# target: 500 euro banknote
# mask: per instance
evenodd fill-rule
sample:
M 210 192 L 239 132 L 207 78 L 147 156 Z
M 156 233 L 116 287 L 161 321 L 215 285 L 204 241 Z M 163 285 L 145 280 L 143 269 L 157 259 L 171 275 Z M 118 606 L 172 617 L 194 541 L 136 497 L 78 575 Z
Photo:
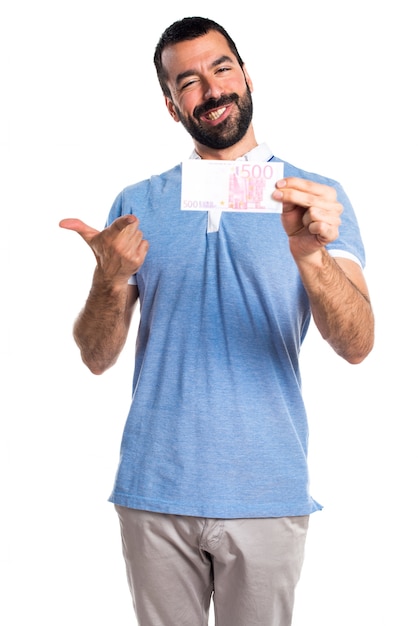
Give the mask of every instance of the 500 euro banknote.
M 282 209 L 281 203 L 276 201 L 272 197 L 276 182 L 283 177 L 283 163 L 275 162 L 235 161 L 190 159 L 182 163 L 181 210 L 204 211 L 216 210 L 238 212 L 280 213 Z

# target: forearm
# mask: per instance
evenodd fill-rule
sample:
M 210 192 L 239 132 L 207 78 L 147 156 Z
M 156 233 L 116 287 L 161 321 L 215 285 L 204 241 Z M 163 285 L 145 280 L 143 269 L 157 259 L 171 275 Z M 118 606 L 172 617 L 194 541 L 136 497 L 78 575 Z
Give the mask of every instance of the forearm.
M 128 284 L 116 285 L 108 283 L 101 278 L 96 270 L 90 292 L 85 305 L 74 325 L 73 332 L 74 338 L 80 350 L 82 360 L 94 374 L 101 374 L 115 363 L 125 343 L 129 329 L 130 311 L 128 292 Z
M 351 363 L 360 363 L 369 353 L 373 347 L 374 337 L 374 318 L 365 283 L 358 286 L 359 281 L 356 275 L 356 284 L 351 280 L 349 275 L 341 268 L 338 262 L 329 255 L 324 247 L 310 258 L 297 262 L 301 277 L 310 300 L 312 315 L 321 334 L 339 355 Z M 358 269 L 359 275 L 362 270 Z

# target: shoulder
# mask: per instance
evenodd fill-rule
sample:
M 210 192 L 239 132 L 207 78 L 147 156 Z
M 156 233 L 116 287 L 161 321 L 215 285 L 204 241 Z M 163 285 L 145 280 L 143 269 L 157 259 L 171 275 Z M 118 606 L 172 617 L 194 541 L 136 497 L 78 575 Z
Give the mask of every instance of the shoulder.
M 157 194 L 159 195 L 168 190 L 172 191 L 175 186 L 180 187 L 181 181 L 181 165 L 179 164 L 171 169 L 157 175 L 153 175 L 149 178 L 127 186 L 120 191 L 113 202 L 108 218 L 107 223 L 109 224 L 121 215 L 137 213 L 137 207 L 144 207 L 150 199 Z
M 272 157 L 274 161 L 282 162 L 284 165 L 284 177 L 296 177 L 314 181 L 319 183 L 324 184 L 331 186 L 335 188 L 342 189 L 341 184 L 337 181 L 329 177 L 313 172 L 303 169 L 292 164 L 277 157 Z
M 162 189 L 168 184 L 176 184 L 180 182 L 181 178 L 181 164 L 179 164 L 164 172 L 157 175 L 153 175 L 149 178 L 128 186 L 122 190 L 121 194 L 124 199 L 129 198 L 134 198 L 139 195 L 139 196 L 149 192 L 150 189 Z

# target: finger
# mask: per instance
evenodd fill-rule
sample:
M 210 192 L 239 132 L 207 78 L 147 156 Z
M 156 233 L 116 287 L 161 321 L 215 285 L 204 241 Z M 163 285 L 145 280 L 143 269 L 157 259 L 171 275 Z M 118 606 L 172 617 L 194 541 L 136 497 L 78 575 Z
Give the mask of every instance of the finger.
M 62 228 L 75 231 L 88 243 L 92 240 L 93 237 L 97 235 L 99 231 L 89 226 L 80 220 L 75 218 L 68 218 L 60 221 L 58 225 Z
M 328 185 L 303 178 L 293 177 L 288 177 L 277 181 L 276 186 L 278 189 L 289 188 L 309 193 L 312 195 L 319 196 L 336 197 L 336 190 L 332 187 Z
M 309 232 L 317 237 L 318 241 L 325 245 L 335 240 L 338 236 L 338 226 L 331 224 L 323 222 L 312 222 L 308 227 Z
M 115 242 L 133 242 L 143 237 L 139 227 L 139 221 L 137 217 L 131 214 L 125 215 L 118 218 L 107 228 L 102 233 Z
M 89 244 L 92 240 L 100 231 L 89 226 L 80 220 L 75 218 L 68 218 L 60 221 L 59 226 L 63 228 L 75 231 Z M 131 225 L 133 226 L 133 232 L 137 231 L 138 219 L 133 215 L 129 214 L 116 219 L 109 228 L 121 232 L 126 228 Z
M 111 224 L 110 228 L 121 231 L 130 226 L 132 226 L 133 231 L 137 228 L 139 221 L 136 216 L 132 214 L 128 214 L 118 218 Z
M 342 211 L 342 205 L 335 200 L 331 198 L 323 196 L 316 196 L 306 192 L 292 189 L 287 189 L 283 194 L 282 199 L 283 211 L 287 212 L 292 210 L 296 207 L 312 210 L 327 211 L 335 212 L 339 215 Z
M 273 193 L 273 197 L 284 204 L 307 207 L 315 205 L 325 207 L 326 204 L 336 202 L 337 198 L 336 190 L 332 187 L 319 183 L 305 179 L 290 177 L 276 182 L 276 189 Z M 291 210 L 290 205 L 283 210 Z
M 304 212 L 302 219 L 304 224 L 307 225 L 312 222 L 327 222 L 331 224 L 335 224 L 340 225 L 341 221 L 342 206 L 337 203 L 330 203 L 324 207 L 315 206 L 311 206 L 306 210 Z

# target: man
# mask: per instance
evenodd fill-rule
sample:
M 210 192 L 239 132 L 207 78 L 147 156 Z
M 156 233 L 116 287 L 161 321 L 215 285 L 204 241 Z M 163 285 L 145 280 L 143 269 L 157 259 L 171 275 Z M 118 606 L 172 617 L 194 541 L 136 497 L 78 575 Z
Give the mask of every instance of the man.
M 141 309 L 134 374 L 132 403 L 122 441 L 120 462 L 112 497 L 120 518 L 127 571 L 138 622 L 142 626 L 195 626 L 206 623 L 213 593 L 216 621 L 221 626 L 287 626 L 291 624 L 295 587 L 300 575 L 309 515 L 322 507 L 309 494 L 307 460 L 308 430 L 300 386 L 298 354 L 312 315 L 322 335 L 337 353 L 351 363 L 360 363 L 373 346 L 373 316 L 362 268 L 365 258 L 356 220 L 348 198 L 338 183 L 284 164 L 284 178 L 277 181 L 272 197 L 282 203 L 283 213 L 181 211 L 181 166 L 123 190 L 111 209 L 107 226 L 101 233 L 78 220 L 63 220 L 60 226 L 77 231 L 91 247 L 97 260 L 91 291 L 73 329 L 85 365 L 99 375 L 116 362 L 126 340 L 132 314 L 139 297 Z M 252 124 L 252 82 L 233 41 L 221 26 L 208 19 L 186 18 L 168 27 L 157 45 L 154 60 L 167 109 L 176 122 L 180 121 L 194 140 L 193 159 L 277 161 L 266 145 L 257 145 Z

